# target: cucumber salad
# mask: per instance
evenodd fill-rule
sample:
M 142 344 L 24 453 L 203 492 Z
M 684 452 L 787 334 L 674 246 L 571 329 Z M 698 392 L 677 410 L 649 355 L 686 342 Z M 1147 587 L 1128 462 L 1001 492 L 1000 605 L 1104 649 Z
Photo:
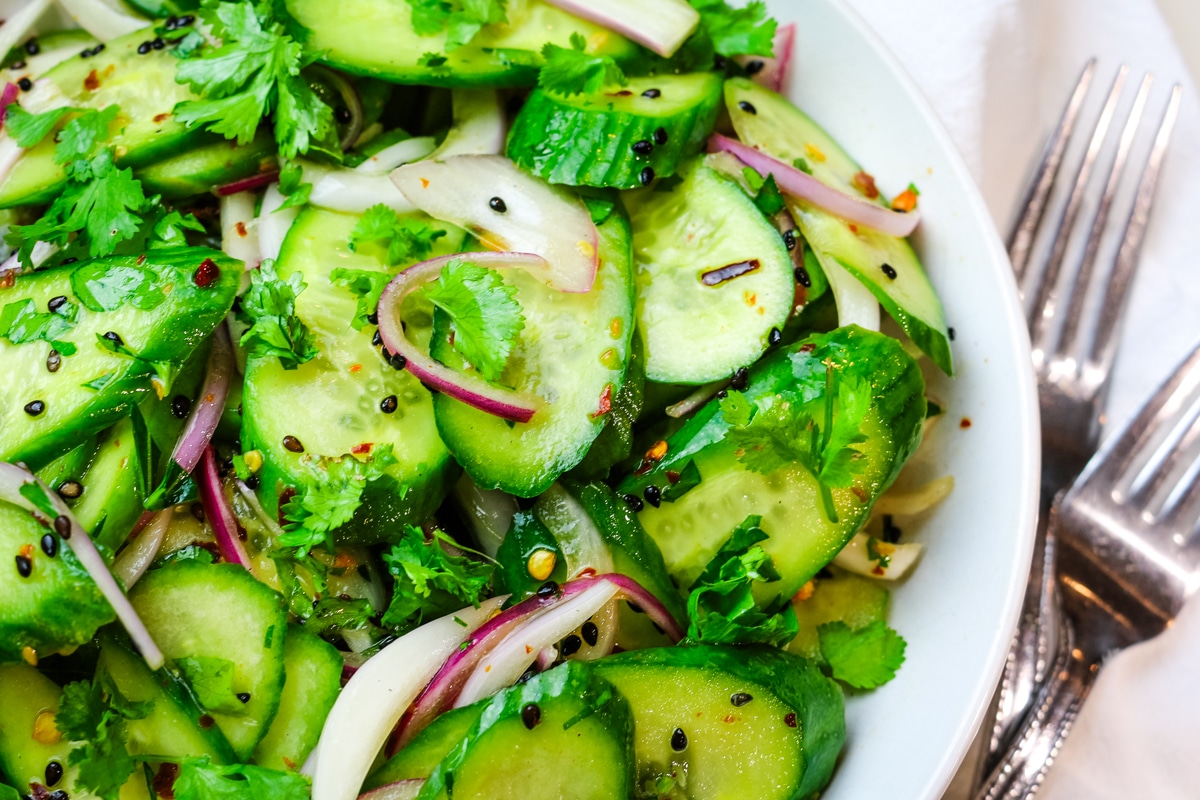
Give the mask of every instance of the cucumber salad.
M 835 776 L 847 740 L 846 697 L 883 689 L 904 663 L 906 641 L 888 625 L 889 587 L 909 574 L 921 550 L 904 532 L 952 489 L 952 478 L 895 481 L 943 410 L 928 396 L 924 375 L 954 370 L 943 308 L 907 238 L 920 223 L 918 187 L 884 187 L 781 92 L 796 31 L 773 20 L 763 4 L 702 0 L 30 0 L 0 28 L 0 365 L 0 800 L 548 798 L 795 799 L 817 796 Z

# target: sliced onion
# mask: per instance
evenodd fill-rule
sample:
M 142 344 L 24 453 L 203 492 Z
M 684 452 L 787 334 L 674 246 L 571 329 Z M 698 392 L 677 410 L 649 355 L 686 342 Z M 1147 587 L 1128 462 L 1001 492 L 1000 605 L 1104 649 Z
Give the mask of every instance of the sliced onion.
M 617 586 L 621 592 L 621 598 L 640 607 L 647 617 L 663 631 L 675 643 L 684 638 L 685 632 L 671 613 L 654 594 L 642 586 L 631 577 L 618 573 L 607 574 L 596 579 L 604 580 Z
M 862 576 L 884 580 L 896 580 L 905 576 L 915 565 L 923 551 L 923 545 L 916 543 L 901 543 L 893 544 L 877 541 L 871 549 L 870 535 L 860 532 L 835 556 L 833 563 L 839 567 Z M 889 559 L 888 566 L 882 566 L 879 561 L 870 557 L 868 550 L 873 549 Z
M 31 32 L 36 24 L 51 5 L 51 0 L 26 0 L 18 4 L 19 10 L 9 16 L 0 27 L 0 53 L 5 55 L 29 38 Z
M 113 564 L 112 572 L 128 590 L 133 587 L 157 556 L 173 517 L 173 508 L 169 507 L 152 515 L 152 522 L 133 534 L 129 542 Z
M 504 152 L 507 130 L 504 106 L 499 94 L 496 90 L 453 89 L 452 94 L 453 124 L 442 143 L 430 157 L 435 160 L 443 160 L 458 155 L 498 155 Z
M 552 287 L 564 292 L 585 293 L 592 288 L 599 262 L 597 230 L 585 205 L 578 197 L 521 171 L 507 157 L 460 155 L 441 161 L 424 161 L 398 168 L 390 178 L 412 204 L 434 218 L 458 225 L 474 233 L 491 249 L 535 254 L 545 259 L 543 271 L 533 273 Z
M 348 150 L 354 146 L 363 130 L 364 112 L 361 97 L 353 83 L 341 72 L 319 65 L 315 65 L 309 68 L 317 72 L 327 80 L 337 91 L 341 97 L 350 116 L 347 130 L 340 140 L 340 145 L 343 150 Z
M 222 234 L 222 249 L 228 255 L 243 262 L 248 270 L 256 267 L 260 261 L 260 246 L 255 219 L 256 196 L 248 190 L 220 197 L 220 219 Z
M 278 181 L 280 174 L 280 170 L 271 170 L 244 178 L 216 187 L 213 192 L 219 197 L 223 197 L 256 190 Z
M 78 25 L 102 42 L 106 42 L 132 32 L 144 29 L 150 24 L 147 20 L 132 13 L 125 4 L 117 0 L 107 3 L 102 0 L 59 0 L 60 4 Z
M 701 20 L 698 12 L 684 0 L 605 0 L 601 3 L 594 0 L 546 0 L 550 4 L 621 34 L 661 56 L 670 58 L 695 30 Z
M 736 60 L 744 67 L 753 62 L 761 63 L 761 67 L 752 77 L 753 81 L 775 92 L 781 92 L 787 78 L 793 51 L 796 29 L 795 22 L 778 26 L 773 43 L 773 57 L 767 58 L 756 56 L 739 56 Z
M 420 380 L 435 389 L 494 416 L 523 423 L 532 419 L 541 401 L 510 389 L 496 386 L 472 374 L 452 370 L 419 350 L 407 337 L 400 318 L 400 310 L 406 297 L 426 284 L 438 278 L 444 266 L 454 260 L 464 260 L 492 268 L 521 268 L 536 274 L 544 265 L 545 261 L 537 256 L 523 253 L 472 253 L 468 255 L 451 255 L 425 261 L 403 270 L 385 287 L 378 305 L 379 330 L 384 344 L 390 352 L 406 358 L 406 368 Z
M 31 512 L 49 527 L 69 526 L 69 536 L 62 537 L 113 609 L 151 670 L 157 670 L 164 665 L 164 657 L 92 541 L 71 510 L 57 493 L 52 491 L 36 476 L 19 466 L 0 462 L 0 499 Z M 39 486 L 53 505 L 60 517 L 55 520 L 45 520 L 40 510 L 20 493 L 21 486 L 32 482 Z
M 837 309 L 839 327 L 857 325 L 867 330 L 880 331 L 881 315 L 878 301 L 868 288 L 862 282 L 852 275 L 834 259 L 827 257 L 821 252 L 813 250 L 830 285 Z
M 54 81 L 44 77 L 34 81 L 33 87 L 25 93 L 20 102 L 22 108 L 32 114 L 41 114 L 68 106 L 73 105 L 73 100 L 63 92 Z
M 726 151 L 764 176 L 773 175 L 780 191 L 786 195 L 812 203 L 848 221 L 868 227 L 892 236 L 905 237 L 912 233 L 920 221 L 920 212 L 901 213 L 842 192 L 799 170 L 752 147 L 717 133 L 709 139 L 708 152 Z
M 728 379 L 707 384 L 699 387 L 681 401 L 667 407 L 665 411 L 666 415 L 674 419 L 682 418 L 692 413 L 701 407 L 714 397 L 718 392 L 729 384 Z
M 935 507 L 948 497 L 953 490 L 955 483 L 953 475 L 948 475 L 930 481 L 915 489 L 906 491 L 899 491 L 893 487 L 878 498 L 873 509 L 874 515 L 891 515 L 910 516 L 923 513 Z M 934 421 L 940 417 L 933 417 Z
M 362 213 L 374 205 L 382 204 L 400 214 L 410 213 L 416 209 L 396 187 L 387 175 L 368 173 L 346 168 L 332 169 L 303 161 L 303 180 L 313 185 L 309 198 L 309 204 L 322 208 L 347 213 Z
M 250 569 L 250 561 L 241 543 L 236 518 L 225 495 L 212 447 L 208 446 L 204 451 L 198 483 L 202 503 L 206 518 L 211 524 L 221 556 L 227 562 Z
M 264 194 L 257 225 L 261 260 L 278 259 L 284 241 L 299 212 L 298 208 L 281 208 L 286 198 L 280 193 L 277 185 L 271 185 Z
M 313 777 L 312 800 L 354 800 L 379 750 L 405 710 L 448 658 L 455 653 L 468 636 L 498 610 L 507 597 L 497 597 L 482 603 L 479 608 L 468 608 L 425 624 L 388 645 L 356 671 L 340 694 L 324 723 L 317 749 L 304 770 Z
M 213 335 L 204 381 L 171 457 L 183 471 L 190 472 L 195 468 L 213 436 L 224 411 L 225 403 L 236 367 L 228 332 L 224 326 L 218 326 Z
M 481 550 L 490 557 L 494 558 L 511 525 L 513 517 L 519 509 L 516 498 L 500 490 L 489 490 L 480 488 L 464 473 L 456 485 L 453 493 Z
M 15 83 L 9 82 L 5 84 L 3 91 L 0 94 L 0 124 L 1 124 L 9 106 L 16 102 L 19 95 L 19 88 Z
M 434 137 L 414 137 L 396 143 L 385 148 L 369 158 L 353 169 L 358 172 L 373 174 L 389 172 L 403 165 L 423 159 L 433 153 L 437 147 Z
M 425 779 L 408 779 L 387 784 L 359 795 L 359 800 L 415 800 L 419 795 L 426 781 Z
M 60 250 L 59 246 L 46 242 L 40 241 L 35 243 L 30 254 L 30 260 L 34 269 L 41 266 Z M 0 277 L 12 272 L 21 273 L 24 269 L 19 257 L 19 253 L 15 252 L 0 265 Z M 0 137 L 0 152 L 4 147 L 5 143 L 13 141 L 6 137 Z M 3 167 L 2 163 L 4 155 L 0 153 L 0 174 L 2 174 Z M 18 157 L 21 152 L 18 148 Z

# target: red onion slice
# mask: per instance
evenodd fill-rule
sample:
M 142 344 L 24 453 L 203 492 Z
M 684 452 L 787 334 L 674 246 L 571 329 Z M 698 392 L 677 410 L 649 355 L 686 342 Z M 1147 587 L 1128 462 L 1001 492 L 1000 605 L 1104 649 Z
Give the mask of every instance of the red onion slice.
M 613 30 L 664 57 L 671 57 L 695 30 L 700 20 L 699 14 L 685 0 L 605 0 L 601 3 L 594 0 L 546 0 L 549 4 Z
M 427 781 L 424 779 L 409 779 L 390 783 L 359 795 L 359 800 L 415 800 L 419 795 L 422 788 Z
M 431 216 L 469 230 L 493 250 L 532 253 L 545 259 L 540 267 L 528 270 L 553 288 L 570 293 L 587 293 L 592 287 L 599 264 L 598 232 L 585 205 L 577 196 L 521 171 L 506 157 L 491 155 L 455 155 L 443 161 L 423 161 L 398 168 L 390 178 L 409 202 Z
M 438 278 L 444 266 L 456 259 L 493 268 L 517 267 L 536 274 L 546 263 L 540 257 L 524 253 L 471 253 L 438 257 L 412 266 L 399 273 L 384 289 L 378 305 L 379 330 L 384 344 L 390 352 L 406 358 L 406 368 L 420 380 L 435 389 L 494 416 L 524 423 L 532 418 L 541 401 L 510 389 L 496 386 L 474 375 L 452 370 L 419 350 L 407 337 L 400 319 L 400 309 L 406 297 L 426 284 Z
M 212 344 L 207 363 L 206 377 L 171 458 L 186 472 L 190 472 L 195 468 L 216 430 L 223 412 L 236 365 L 228 332 L 225 325 L 217 326 L 212 338 Z
M 19 95 L 19 87 L 13 83 L 9 82 L 5 84 L 3 91 L 0 94 L 0 125 L 2 125 L 3 118 L 6 114 L 8 107 L 16 101 Z
M 757 56 L 740 56 L 736 59 L 744 68 L 753 62 L 761 64 L 761 68 L 750 77 L 753 81 L 775 92 L 782 92 L 787 78 L 794 47 L 796 23 L 778 26 L 773 43 L 774 57 L 768 58 Z
M 817 179 L 754 148 L 720 134 L 713 134 L 708 143 L 708 152 L 729 152 L 764 177 L 772 174 L 781 192 L 792 197 L 812 203 L 850 222 L 860 224 L 892 236 L 905 237 L 912 233 L 920 221 L 920 212 L 901 213 L 855 197 L 828 186 Z
M 507 124 L 502 99 L 496 90 L 453 89 L 452 94 L 453 124 L 442 143 L 430 156 L 433 160 L 443 160 L 458 155 L 497 155 L 504 152 L 507 132 Z
M 127 545 L 114 562 L 112 572 L 129 591 L 143 575 L 157 556 L 173 517 L 173 508 L 169 507 L 153 515 L 151 522 L 140 530 L 135 531 Z
M 239 565 L 249 570 L 251 565 L 240 539 L 236 518 L 226 497 L 217 467 L 213 450 L 211 445 L 204 450 L 198 484 L 202 503 L 206 518 L 212 526 L 218 547 L 222 557 L 226 562 Z
M 219 197 L 223 197 L 240 193 L 256 190 L 278 181 L 280 174 L 280 170 L 273 170 L 244 178 L 216 187 L 213 192 Z
M 61 497 L 30 472 L 17 465 L 0 462 L 0 499 L 30 511 L 48 526 L 52 526 L 57 530 L 68 525 L 69 535 L 62 535 L 63 542 L 69 546 L 111 606 L 151 670 L 157 670 L 164 665 L 164 657 L 90 538 Z M 31 483 L 40 487 L 59 515 L 56 520 L 46 520 L 40 510 L 20 493 L 21 486 Z

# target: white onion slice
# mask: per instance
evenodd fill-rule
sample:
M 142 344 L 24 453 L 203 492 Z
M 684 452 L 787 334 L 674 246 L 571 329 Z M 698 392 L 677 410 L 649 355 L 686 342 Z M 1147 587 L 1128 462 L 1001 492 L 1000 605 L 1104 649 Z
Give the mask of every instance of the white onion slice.
M 955 483 L 953 475 L 948 475 L 933 480 L 913 490 L 899 491 L 894 488 L 890 489 L 878 498 L 873 509 L 873 515 L 887 515 L 910 516 L 922 513 L 935 507 L 948 497 L 953 490 Z
M 150 523 L 131 535 L 131 540 L 114 562 L 112 572 L 128 590 L 133 587 L 157 556 L 173 517 L 173 508 L 169 507 L 153 515 Z
M 263 198 L 257 225 L 261 260 L 278 259 L 284 241 L 299 212 L 298 208 L 281 209 L 286 198 L 280 192 L 277 185 L 272 185 L 267 188 Z
M 415 209 L 385 174 L 373 174 L 346 168 L 332 169 L 303 161 L 303 180 L 313 185 L 309 198 L 309 204 L 325 209 L 348 213 L 362 213 L 374 205 L 382 204 L 398 213 L 411 213 Z
M 132 32 L 144 29 L 151 23 L 145 19 L 136 15 L 123 3 L 118 0 L 107 2 L 103 0 L 59 0 L 60 4 L 78 25 L 103 43 Z
M 542 403 L 540 399 L 489 383 L 477 375 L 452 370 L 421 351 L 407 338 L 400 316 L 400 309 L 407 296 L 440 276 L 443 266 L 455 260 L 462 260 L 492 268 L 518 267 L 535 274 L 544 266 L 544 261 L 537 256 L 523 253 L 471 253 L 439 257 L 412 266 L 399 273 L 384 289 L 378 305 L 379 332 L 388 351 L 405 359 L 407 369 L 421 381 L 451 397 L 495 416 L 519 422 L 528 422 Z
M 246 269 L 252 269 L 257 266 L 261 258 L 261 252 L 255 217 L 256 194 L 247 191 L 221 197 L 220 202 L 220 217 L 222 236 L 222 249 L 229 256 L 244 262 Z
M 764 177 L 773 175 L 780 191 L 786 195 L 809 202 L 850 222 L 862 225 L 892 236 L 903 237 L 909 236 L 920 222 L 919 211 L 902 213 L 848 194 L 829 186 L 796 168 L 743 143 L 720 134 L 713 134 L 708 145 L 709 152 L 728 151 Z
M 62 536 L 63 542 L 68 545 L 109 603 L 151 670 L 156 670 L 164 666 L 164 657 L 92 541 L 71 510 L 57 493 L 52 491 L 36 476 L 19 466 L 0 462 L 0 499 L 32 512 L 38 519 L 44 518 L 36 506 L 20 494 L 20 488 L 26 483 L 37 483 L 60 516 L 55 520 L 46 520 L 47 524 L 68 529 L 69 535 Z
M 458 155 L 498 155 L 504 152 L 507 130 L 504 107 L 499 94 L 496 90 L 480 90 L 454 89 L 452 93 L 453 124 L 442 143 L 430 157 L 435 160 L 443 160 Z
M 814 250 L 832 291 L 837 309 L 839 327 L 854 325 L 873 331 L 880 331 L 881 315 L 878 300 L 862 282 L 852 275 L 834 259 L 829 258 Z
M 419 795 L 422 788 L 427 781 L 424 779 L 409 779 L 390 783 L 359 795 L 359 800 L 415 800 Z
M 18 4 L 20 9 L 7 18 L 0 28 L 0 54 L 6 54 L 29 38 L 30 32 L 42 16 L 49 8 L 52 0 L 24 0 L 24 4 Z
M 434 218 L 458 225 L 479 237 L 490 249 L 536 254 L 546 260 L 545 272 L 534 274 L 550 286 L 564 292 L 585 293 L 592 288 L 599 262 L 597 230 L 583 201 L 564 190 L 525 173 L 505 157 L 459 155 L 440 161 L 424 161 L 402 167 L 393 172 L 390 178 L 412 204 Z
M 482 551 L 490 557 L 494 558 L 510 527 L 513 517 L 519 509 L 516 498 L 500 490 L 489 490 L 480 488 L 464 473 L 454 488 L 454 494 L 462 509 L 473 534 Z
M 507 596 L 487 600 L 478 608 L 467 608 L 428 623 L 394 641 L 358 669 L 339 695 L 323 726 L 317 752 L 306 768 L 311 767 L 313 800 L 354 800 L 377 754 L 403 713 L 446 660 L 455 652 L 471 633 L 499 609 Z
M 354 168 L 355 171 L 370 174 L 376 174 L 390 171 L 408 163 L 414 162 L 425 158 L 435 151 L 437 146 L 436 141 L 433 137 L 414 137 L 396 143 L 378 152 Z
M 756 56 L 739 56 L 736 60 L 744 67 L 753 62 L 761 63 L 761 68 L 750 78 L 755 82 L 775 92 L 782 92 L 787 78 L 794 47 L 796 23 L 778 26 L 773 42 L 773 57 L 767 58 Z
M 916 563 L 924 549 L 920 543 L 902 543 L 892 544 L 876 541 L 875 549 L 890 559 L 888 564 L 885 568 L 876 560 L 869 557 L 868 548 L 871 537 L 864 533 L 859 533 L 834 557 L 833 564 L 848 571 L 870 578 L 885 580 L 896 580 L 905 576 Z
M 683 0 L 582 0 L 546 0 L 549 4 L 613 30 L 664 57 L 671 57 L 695 30 L 700 20 L 699 13 Z
M 57 245 L 41 241 L 34 244 L 30 254 L 30 260 L 34 269 L 42 265 L 60 249 Z M 21 273 L 24 269 L 17 252 L 15 252 L 0 265 L 0 277 L 11 272 Z M 0 137 L 0 148 L 4 141 L 12 141 L 4 137 Z

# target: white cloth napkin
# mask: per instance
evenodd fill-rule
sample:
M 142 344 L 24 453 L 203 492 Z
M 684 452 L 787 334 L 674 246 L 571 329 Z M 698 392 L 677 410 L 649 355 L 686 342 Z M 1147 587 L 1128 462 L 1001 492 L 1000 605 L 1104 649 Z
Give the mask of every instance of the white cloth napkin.
M 1147 394 L 1189 350 L 1200 333 L 1200 225 L 1196 225 L 1200 191 L 1200 101 L 1172 35 L 1153 0 L 889 0 L 849 0 L 905 64 L 941 116 L 977 180 L 1001 231 L 1006 233 L 1028 175 L 1085 61 L 1094 55 L 1100 61 L 1094 93 L 1103 93 L 1122 62 L 1130 64 L 1133 86 L 1147 69 L 1159 78 L 1149 106 L 1156 119 L 1172 83 L 1184 84 L 1183 109 L 1159 192 L 1139 274 L 1134 287 L 1108 405 L 1109 431 L 1128 420 Z M 1200 601 L 1194 598 L 1171 630 L 1154 640 L 1111 657 L 1039 797 L 1054 799 L 1200 798 L 1200 771 L 1195 768 L 1200 735 L 1200 696 L 1191 684 L 1200 660 Z

